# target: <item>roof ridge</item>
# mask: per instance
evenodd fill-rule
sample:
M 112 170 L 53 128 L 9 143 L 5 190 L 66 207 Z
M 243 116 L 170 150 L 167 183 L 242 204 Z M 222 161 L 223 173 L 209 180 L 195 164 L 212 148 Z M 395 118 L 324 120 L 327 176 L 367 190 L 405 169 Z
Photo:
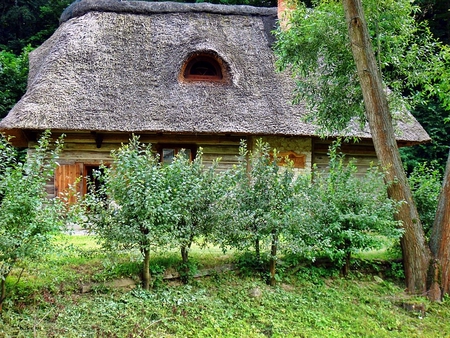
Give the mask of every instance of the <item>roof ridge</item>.
M 72 18 L 82 16 L 89 12 L 95 11 L 100 12 L 106 12 L 125 13 L 146 15 L 160 13 L 174 13 L 178 12 L 185 13 L 190 12 L 194 13 L 197 12 L 230 15 L 246 15 L 269 16 L 277 16 L 277 7 L 257 7 L 245 5 L 223 5 L 207 3 L 189 3 L 167 2 L 130 1 L 112 0 L 77 0 L 65 9 L 60 18 L 60 24 Z

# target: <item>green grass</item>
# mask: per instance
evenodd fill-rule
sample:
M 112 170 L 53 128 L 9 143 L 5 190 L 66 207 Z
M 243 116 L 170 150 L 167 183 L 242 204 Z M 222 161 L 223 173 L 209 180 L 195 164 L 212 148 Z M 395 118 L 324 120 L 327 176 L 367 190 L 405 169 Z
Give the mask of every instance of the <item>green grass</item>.
M 170 285 L 163 283 L 149 293 L 139 288 L 131 290 L 111 289 L 107 287 L 96 287 L 92 292 L 83 294 L 79 293 L 79 284 L 85 282 L 100 282 L 137 273 L 139 266 L 136 255 L 122 253 L 112 257 L 101 253 L 94 240 L 84 235 L 58 239 L 60 250 L 56 250 L 40 262 L 30 262 L 19 284 L 13 287 L 10 299 L 6 302 L 0 324 L 0 337 L 358 337 L 450 337 L 450 298 L 441 303 L 430 303 L 424 298 L 405 295 L 402 284 L 355 271 L 349 278 L 343 279 L 331 271 L 318 267 L 284 271 L 283 280 L 277 287 L 268 287 L 256 273 L 249 277 L 238 276 L 236 272 L 223 273 L 196 280 L 190 285 Z M 211 266 L 216 258 L 220 263 L 229 262 L 233 258 L 212 247 L 206 254 L 195 247 L 191 256 L 203 266 Z M 153 266 L 175 266 L 179 261 L 178 252 L 154 255 Z M 404 303 L 424 304 L 426 312 L 405 310 Z M 252 298 L 248 292 L 258 287 L 262 294 L 259 298 Z M 9 281 L 9 287 L 13 286 L 17 276 L 18 270 Z

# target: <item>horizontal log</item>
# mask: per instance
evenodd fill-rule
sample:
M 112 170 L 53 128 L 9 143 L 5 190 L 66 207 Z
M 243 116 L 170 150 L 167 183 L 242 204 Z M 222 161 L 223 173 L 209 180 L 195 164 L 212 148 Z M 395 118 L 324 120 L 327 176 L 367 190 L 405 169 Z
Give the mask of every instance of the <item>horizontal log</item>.
M 146 133 L 144 134 L 140 134 L 140 141 L 146 143 L 150 143 L 154 144 L 159 143 L 184 143 L 209 144 L 234 145 L 239 145 L 241 139 L 246 138 L 245 136 L 210 135 L 199 135 L 177 134 L 168 134 Z M 82 143 L 95 143 L 96 135 L 101 135 L 102 143 L 110 143 L 115 144 L 128 143 L 133 133 L 124 133 L 102 132 L 92 133 L 88 131 L 86 132 L 66 133 L 64 138 L 65 142 Z M 61 136 L 62 132 L 54 132 L 51 137 L 55 139 Z

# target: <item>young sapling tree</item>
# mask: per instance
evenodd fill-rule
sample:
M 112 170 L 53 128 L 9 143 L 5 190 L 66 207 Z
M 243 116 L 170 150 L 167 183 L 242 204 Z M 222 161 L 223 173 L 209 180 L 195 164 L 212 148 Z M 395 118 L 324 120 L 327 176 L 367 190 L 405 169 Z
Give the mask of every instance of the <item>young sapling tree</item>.
M 112 152 L 113 161 L 110 167 L 103 166 L 101 172 L 97 172 L 97 179 L 101 182 L 97 188 L 93 185 L 83 201 L 87 216 L 86 228 L 99 236 L 104 246 L 110 249 L 121 248 L 129 249 L 138 248 L 143 256 L 142 278 L 143 288 L 147 290 L 150 288 L 151 278 L 149 266 L 151 249 L 167 245 L 170 241 L 167 226 L 174 214 L 169 199 L 170 190 L 164 173 L 165 168 L 160 165 L 159 158 L 151 151 L 151 146 L 140 144 L 138 136 L 133 136 L 129 143 Z
M 173 219 L 170 221 L 171 227 L 170 231 L 174 242 L 180 246 L 181 252 L 182 262 L 180 271 L 183 282 L 188 282 L 190 269 L 188 257 L 191 246 L 195 239 L 201 238 L 205 241 L 207 241 L 212 228 L 213 220 L 213 204 L 220 194 L 219 175 L 215 172 L 216 166 L 216 162 L 207 169 L 202 162 L 202 150 L 198 149 L 195 160 L 191 161 L 182 150 L 175 156 L 173 161 L 165 167 L 165 172 L 170 192 Z
M 383 180 L 383 173 L 377 168 L 371 168 L 362 178 L 356 175 L 357 168 L 353 161 L 345 162 L 345 157 L 338 153 L 339 140 L 330 146 L 329 155 L 329 172 L 314 172 L 313 181 L 307 193 L 310 198 L 307 206 L 310 210 L 307 214 L 309 218 L 308 223 L 314 224 L 321 243 L 319 250 L 322 255 L 327 256 L 342 268 L 343 276 L 349 272 L 351 254 L 358 251 L 382 247 L 386 238 L 393 239 L 399 239 L 402 234 L 398 221 L 393 220 L 400 203 L 389 198 L 387 194 L 387 186 Z
M 38 257 L 51 246 L 50 239 L 52 234 L 61 228 L 63 221 L 63 206 L 60 200 L 47 198 L 46 184 L 53 176 L 54 170 L 57 165 L 56 161 L 62 148 L 63 144 L 61 139 L 56 140 L 54 146 L 50 141 L 50 132 L 46 131 L 38 141 L 36 148 L 28 151 L 25 161 L 21 163 L 18 159 L 16 151 L 2 135 L 0 139 L 0 267 L 0 313 L 3 303 L 7 297 L 6 280 L 12 270 L 25 260 Z
M 221 201 L 219 206 L 221 215 L 218 227 L 219 236 L 223 246 L 230 246 L 242 250 L 253 246 L 257 261 L 261 261 L 261 248 L 270 247 L 269 271 L 269 284 L 276 285 L 276 264 L 277 256 L 280 246 L 280 237 L 295 221 L 295 212 L 297 203 L 296 186 L 296 179 L 291 165 L 281 166 L 276 149 L 271 152 L 269 144 L 258 139 L 253 152 L 247 150 L 245 142 L 241 143 L 240 150 L 239 163 L 231 176 L 233 183 L 231 188 Z

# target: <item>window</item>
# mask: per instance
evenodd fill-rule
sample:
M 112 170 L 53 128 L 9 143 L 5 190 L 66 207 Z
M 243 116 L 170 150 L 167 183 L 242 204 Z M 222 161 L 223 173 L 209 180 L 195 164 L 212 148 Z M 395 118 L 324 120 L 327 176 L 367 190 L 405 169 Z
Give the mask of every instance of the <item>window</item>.
M 205 52 L 198 52 L 193 54 L 187 59 L 182 68 L 180 76 L 182 80 L 189 82 L 193 81 L 214 82 L 226 82 L 228 73 L 226 70 L 224 61 L 214 52 L 210 51 Z
M 196 147 L 192 145 L 182 145 L 184 146 L 176 145 L 161 145 L 158 147 L 158 151 L 160 155 L 160 161 L 164 164 L 170 164 L 173 160 L 174 157 L 183 150 L 185 155 L 188 159 L 192 161 L 195 157 L 196 153 Z

